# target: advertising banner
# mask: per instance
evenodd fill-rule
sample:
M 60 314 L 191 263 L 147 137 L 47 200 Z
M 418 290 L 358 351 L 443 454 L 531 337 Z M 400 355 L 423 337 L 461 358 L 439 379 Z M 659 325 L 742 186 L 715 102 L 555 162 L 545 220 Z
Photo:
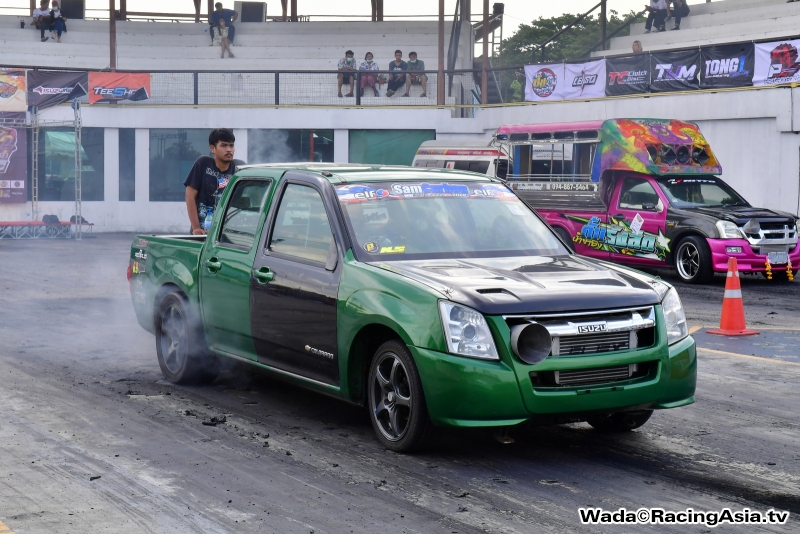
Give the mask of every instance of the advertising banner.
M 702 64 L 700 87 L 705 88 L 720 88 L 743 87 L 752 85 L 755 59 L 754 45 L 750 43 L 706 47 L 701 48 Z
M 755 63 L 753 79 L 753 85 L 760 86 L 772 85 L 796 82 L 800 82 L 800 64 L 798 60 L 798 47 L 800 47 L 800 39 L 794 40 L 755 44 Z
M 589 62 L 574 64 L 565 64 L 565 83 L 563 89 L 563 98 L 567 99 L 596 98 L 605 96 L 606 66 L 605 60 L 597 60 Z
M 525 90 L 525 101 L 555 101 L 564 99 L 563 92 L 565 76 L 564 73 L 564 63 L 558 64 L 534 65 L 525 66 L 526 83 Z
M 0 113 L 0 204 L 13 203 L 23 203 L 27 201 L 26 187 L 27 175 L 27 141 L 25 124 L 26 112 L 6 113 Z
M 699 89 L 699 81 L 701 58 L 700 49 L 694 50 L 656 52 L 650 53 L 651 63 L 651 75 L 650 92 L 657 92 L 684 91 Z
M 0 112 L 23 112 L 27 110 L 26 93 L 26 78 L 24 70 L 20 70 L 0 69 Z
M 648 54 L 637 54 L 632 56 L 609 59 L 606 60 L 606 79 L 605 92 L 607 96 L 612 96 L 648 93 L 650 89 L 650 58 Z
M 28 100 L 28 107 L 35 107 L 41 110 L 87 95 L 88 73 L 84 72 L 66 72 L 31 70 L 27 74 Z
M 92 104 L 113 102 L 125 100 L 139 101 L 148 99 L 150 94 L 150 73 L 91 72 L 90 72 L 88 77 L 89 87 L 89 103 Z

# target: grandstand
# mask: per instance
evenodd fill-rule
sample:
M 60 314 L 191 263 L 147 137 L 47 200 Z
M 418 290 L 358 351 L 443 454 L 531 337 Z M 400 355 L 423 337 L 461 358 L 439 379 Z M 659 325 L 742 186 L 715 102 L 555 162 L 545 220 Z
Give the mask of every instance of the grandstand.
M 667 32 L 645 34 L 644 23 L 631 24 L 631 36 L 611 38 L 608 51 L 594 52 L 593 56 L 606 56 L 631 53 L 631 45 L 634 40 L 640 40 L 645 51 L 672 49 L 705 45 L 786 37 L 800 33 L 800 2 L 788 3 L 784 0 L 725 0 L 699 4 L 690 4 L 691 14 L 681 20 L 681 31 L 670 31 L 674 24 L 673 19 L 666 23 Z

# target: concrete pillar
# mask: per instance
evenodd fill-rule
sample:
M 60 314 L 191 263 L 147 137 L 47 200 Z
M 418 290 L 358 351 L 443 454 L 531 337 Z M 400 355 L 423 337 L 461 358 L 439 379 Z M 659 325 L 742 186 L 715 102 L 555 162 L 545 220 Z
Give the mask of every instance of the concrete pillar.
M 103 215 L 106 227 L 110 228 L 114 228 L 118 225 L 119 213 L 119 129 L 115 128 L 104 128 L 104 190 Z
M 149 129 L 135 129 L 135 201 L 122 203 L 123 211 L 127 212 L 125 219 L 120 221 L 120 229 L 126 231 L 138 231 L 149 228 L 149 211 L 151 207 L 149 200 L 149 184 L 150 148 Z M 158 205 L 152 207 L 158 210 Z
M 233 129 L 233 132 L 236 139 L 235 146 L 235 158 L 244 161 L 245 163 L 249 163 L 248 152 L 248 129 Z
M 349 163 L 349 130 L 343 129 L 336 129 L 334 132 L 334 163 Z

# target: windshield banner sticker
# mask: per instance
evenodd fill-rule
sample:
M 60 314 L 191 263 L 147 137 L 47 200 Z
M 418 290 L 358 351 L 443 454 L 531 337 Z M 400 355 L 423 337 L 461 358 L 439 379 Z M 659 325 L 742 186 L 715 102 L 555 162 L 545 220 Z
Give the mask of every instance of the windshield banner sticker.
M 337 186 L 336 189 L 339 200 L 343 203 L 352 203 L 386 199 L 400 200 L 411 198 L 471 198 L 514 199 L 518 198 L 506 186 L 495 183 L 453 183 L 408 182 L 402 183 L 388 184 L 384 187 L 375 187 L 370 184 L 349 184 Z
M 665 261 L 666 255 L 670 251 L 669 244 L 670 240 L 659 229 L 658 234 L 642 231 L 640 226 L 638 232 L 633 229 L 631 224 L 611 218 L 611 223 L 603 223 L 597 216 L 589 219 L 566 215 L 568 219 L 584 224 L 580 231 L 572 238 L 573 242 L 598 250 L 631 256 Z

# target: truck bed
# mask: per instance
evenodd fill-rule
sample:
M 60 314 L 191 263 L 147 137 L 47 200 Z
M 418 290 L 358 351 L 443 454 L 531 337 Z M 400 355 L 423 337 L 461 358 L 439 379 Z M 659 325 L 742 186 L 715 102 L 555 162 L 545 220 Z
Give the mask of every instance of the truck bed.
M 607 207 L 601 198 L 599 191 L 595 190 L 597 184 L 578 183 L 522 182 L 518 183 L 510 182 L 511 187 L 519 197 L 535 208 L 542 209 L 588 211 L 607 211 Z

